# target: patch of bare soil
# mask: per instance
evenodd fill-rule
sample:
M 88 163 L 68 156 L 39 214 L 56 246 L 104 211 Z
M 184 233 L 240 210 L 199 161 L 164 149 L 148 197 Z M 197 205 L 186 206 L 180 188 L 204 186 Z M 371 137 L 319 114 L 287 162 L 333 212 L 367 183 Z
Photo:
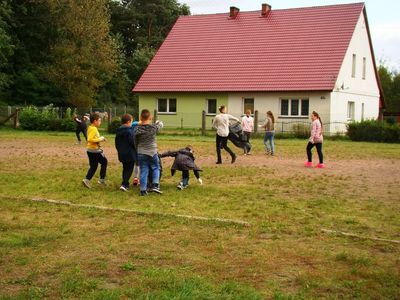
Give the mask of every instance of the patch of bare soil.
M 231 168 L 237 168 L 256 167 L 264 169 L 275 177 L 282 178 L 326 176 L 338 178 L 344 181 L 349 182 L 360 190 L 373 196 L 385 197 L 385 192 L 389 194 L 388 198 L 393 199 L 395 194 L 400 192 L 400 160 L 383 159 L 379 158 L 371 160 L 363 159 L 346 159 L 332 161 L 326 160 L 326 169 L 304 168 L 305 157 L 299 153 L 296 157 L 283 153 L 272 157 L 260 152 L 256 152 L 251 155 L 244 156 L 240 150 L 236 149 L 237 159 L 235 163 L 231 164 L 229 156 L 223 150 L 223 165 L 215 165 L 216 159 L 213 142 L 208 147 L 202 147 L 196 154 L 196 162 L 200 167 Z M 68 141 L 48 138 L 22 139 L 4 139 L 0 144 L 0 163 L 2 169 L 13 168 L 13 170 L 25 169 L 29 167 L 39 170 L 44 170 L 51 167 L 81 166 L 87 164 L 87 159 L 85 145 L 76 145 L 74 140 Z M 104 150 L 110 164 L 118 164 L 117 154 L 114 143 L 104 143 Z M 167 170 L 173 162 L 172 158 L 163 159 L 163 165 Z M 165 150 L 161 144 L 160 152 Z

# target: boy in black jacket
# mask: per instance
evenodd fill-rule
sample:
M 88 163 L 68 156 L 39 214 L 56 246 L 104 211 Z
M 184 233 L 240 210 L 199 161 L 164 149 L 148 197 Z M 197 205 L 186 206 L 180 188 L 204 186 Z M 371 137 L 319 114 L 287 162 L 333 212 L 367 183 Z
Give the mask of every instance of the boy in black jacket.
M 135 148 L 134 137 L 134 132 L 132 126 L 133 117 L 129 114 L 126 114 L 121 117 L 121 121 L 122 125 L 117 129 L 115 140 L 115 145 L 118 153 L 118 157 L 119 161 L 123 164 L 122 181 L 121 185 L 120 190 L 127 192 L 129 188 L 129 181 L 133 171 L 137 155 Z

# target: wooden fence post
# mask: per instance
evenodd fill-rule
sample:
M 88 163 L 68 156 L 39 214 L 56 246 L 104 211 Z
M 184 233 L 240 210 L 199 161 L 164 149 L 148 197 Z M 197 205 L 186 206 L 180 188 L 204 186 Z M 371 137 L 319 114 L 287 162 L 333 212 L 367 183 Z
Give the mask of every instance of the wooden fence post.
M 257 133 L 258 131 L 258 110 L 255 110 L 254 115 L 254 133 Z
M 158 116 L 158 112 L 157 109 L 154 109 L 153 122 L 154 124 L 155 122 L 156 121 Z
M 202 112 L 202 135 L 205 136 L 206 134 L 206 112 L 204 109 Z
M 110 126 L 111 125 L 112 115 L 112 109 L 110 106 L 109 110 L 108 119 L 108 125 Z
M 14 121 L 13 128 L 16 129 L 18 128 L 19 124 L 19 113 L 20 109 L 18 107 L 15 112 Z

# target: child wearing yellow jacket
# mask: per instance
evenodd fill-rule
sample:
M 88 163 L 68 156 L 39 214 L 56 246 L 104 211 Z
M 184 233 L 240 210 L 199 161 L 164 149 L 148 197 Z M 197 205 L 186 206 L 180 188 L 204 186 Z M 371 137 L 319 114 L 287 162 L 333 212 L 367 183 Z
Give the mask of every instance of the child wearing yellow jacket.
M 90 181 L 96 172 L 99 163 L 101 165 L 100 174 L 99 184 L 105 185 L 105 181 L 107 165 L 107 159 L 104 155 L 103 151 L 101 148 L 100 142 L 105 141 L 105 138 L 99 134 L 98 128 L 101 124 L 101 118 L 98 113 L 95 113 L 90 116 L 90 121 L 91 125 L 88 127 L 87 134 L 87 153 L 89 161 L 89 166 L 90 166 L 85 179 L 82 180 L 83 184 L 86 188 L 90 188 Z

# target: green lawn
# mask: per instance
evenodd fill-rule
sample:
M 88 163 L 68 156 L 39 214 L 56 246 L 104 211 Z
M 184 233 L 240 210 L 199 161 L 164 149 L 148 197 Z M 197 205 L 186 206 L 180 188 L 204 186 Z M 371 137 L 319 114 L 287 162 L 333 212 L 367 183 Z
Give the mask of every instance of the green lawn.
M 214 137 L 159 135 L 158 142 L 160 151 L 173 150 L 189 144 L 193 144 L 198 165 L 202 167 L 204 185 L 198 185 L 192 177 L 188 190 L 180 191 L 176 189 L 180 173 L 171 178 L 169 171 L 172 159 L 163 159 L 164 170 L 161 185 L 164 194 L 139 198 L 137 188 L 125 194 L 119 191 L 121 172 L 111 134 L 104 148 L 109 161 L 108 186 L 84 189 L 81 184 L 87 170 L 87 159 L 84 146 L 74 145 L 73 133 L 24 132 L 1 129 L 0 134 L 0 298 L 61 298 L 116 299 L 124 298 L 151 299 L 301 299 L 323 298 L 396 299 L 400 293 L 400 243 L 379 241 L 372 238 L 400 241 L 400 145 L 392 144 L 358 143 L 347 141 L 326 141 L 324 147 L 327 169 L 304 169 L 306 140 L 276 140 L 277 157 L 268 157 L 263 154 L 262 139 L 253 139 L 253 156 L 240 156 L 233 166 L 225 155 L 223 165 L 215 166 Z M 40 198 L 125 209 L 134 211 L 104 211 L 99 209 L 33 202 L 33 198 Z M 360 238 L 324 233 L 324 228 L 358 235 Z M 221 222 L 217 218 L 247 221 L 251 226 Z M 210 220 L 190 220 L 179 215 L 206 217 Z

